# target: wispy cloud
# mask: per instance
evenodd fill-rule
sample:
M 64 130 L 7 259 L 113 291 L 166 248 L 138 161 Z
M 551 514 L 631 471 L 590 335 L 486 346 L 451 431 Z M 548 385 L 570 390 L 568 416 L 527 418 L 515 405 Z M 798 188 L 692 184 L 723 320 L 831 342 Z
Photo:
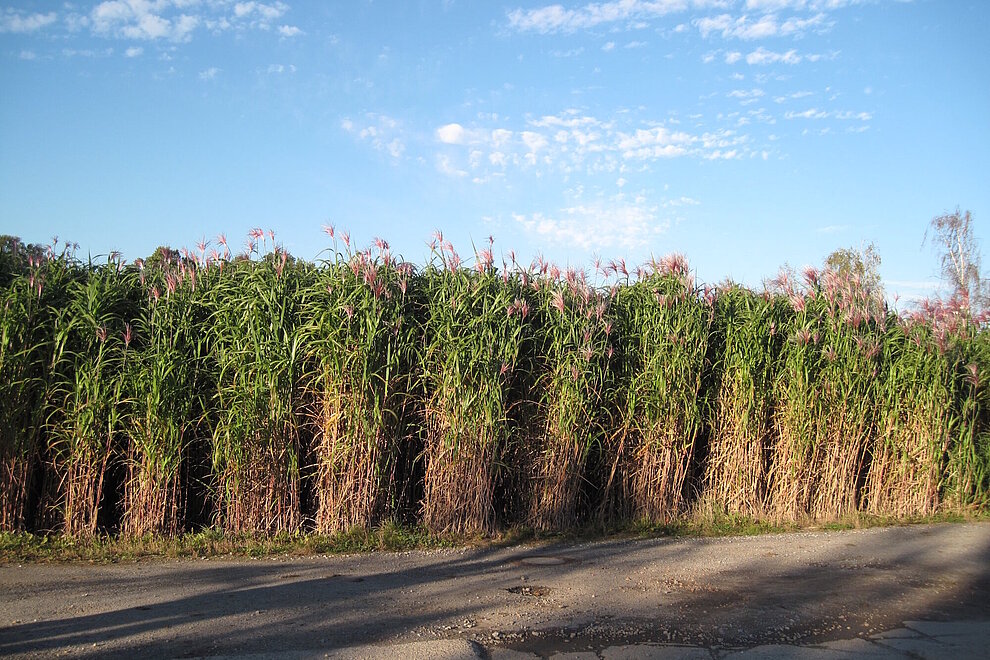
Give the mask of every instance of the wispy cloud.
M 199 29 L 214 34 L 233 29 L 275 30 L 281 37 L 294 37 L 304 34 L 300 28 L 279 22 L 291 8 L 285 2 L 232 2 L 228 0 L 104 0 L 93 5 L 91 10 L 82 12 L 69 3 L 65 4 L 66 13 L 59 22 L 57 12 L 31 13 L 9 8 L 0 10 L 0 32 L 32 33 L 45 28 L 58 26 L 70 36 L 87 30 L 98 37 L 130 40 L 188 42 Z
M 527 214 L 513 214 L 512 218 L 530 237 L 538 241 L 573 246 L 588 251 L 608 250 L 612 249 L 635 250 L 647 246 L 668 229 L 671 223 L 659 217 L 657 205 L 651 205 L 641 198 L 629 200 L 620 195 L 610 199 L 576 204 L 551 213 L 536 212 Z
M 198 76 L 200 80 L 205 81 L 209 81 L 213 80 L 221 73 L 221 69 L 217 67 L 211 67 L 207 69 L 200 72 Z
M 290 65 L 278 64 L 272 64 L 268 66 L 267 71 L 268 74 L 272 74 L 295 73 L 297 69 L 295 65 L 289 64 Z
M 872 120 L 873 115 L 869 112 L 835 111 L 828 111 L 815 108 L 810 108 L 801 112 L 793 111 L 789 111 L 784 114 L 784 118 L 789 120 L 800 119 L 810 119 L 814 120 L 827 119 L 833 119 L 845 121 L 852 120 L 856 120 L 864 122 Z
M 696 0 L 692 2 L 685 0 L 617 0 L 612 2 L 590 3 L 578 8 L 569 9 L 559 4 L 548 5 L 532 9 L 517 8 L 508 13 L 509 26 L 516 31 L 525 32 L 536 32 L 544 34 L 559 32 L 572 32 L 610 23 L 621 22 L 633 23 L 683 11 L 692 5 L 701 6 L 714 4 L 706 0 Z
M 446 154 L 438 154 L 436 157 L 436 168 L 440 173 L 450 177 L 460 178 L 467 177 L 469 173 L 465 170 L 457 167 L 453 164 L 450 157 Z
M 32 33 L 52 25 L 57 19 L 56 12 L 38 13 L 29 13 L 11 8 L 4 8 L 0 14 L 0 33 Z
M 401 122 L 387 115 L 375 113 L 367 113 L 362 121 L 363 125 L 359 125 L 349 118 L 343 119 L 340 124 L 341 128 L 346 132 L 354 136 L 357 140 L 370 144 L 373 149 L 386 154 L 395 160 L 401 159 L 406 149 Z
M 795 100 L 811 96 L 815 93 L 804 90 L 774 97 L 774 102 L 780 104 L 791 100 Z
M 847 6 L 859 4 L 870 0 L 746 0 L 745 9 L 753 11 L 775 12 L 784 10 L 799 11 L 824 11 L 837 9 Z
M 758 88 L 754 88 L 749 90 L 732 90 L 727 95 L 728 97 L 733 98 L 746 100 L 747 99 L 756 99 L 765 95 L 763 90 Z
M 665 122 L 638 120 L 619 112 L 607 121 L 570 108 L 558 114 L 527 118 L 522 124 L 507 125 L 497 120 L 445 124 L 433 129 L 433 149 L 443 153 L 447 163 L 456 170 L 469 172 L 480 181 L 490 181 L 494 175 L 502 176 L 512 170 L 539 175 L 553 173 L 564 175 L 614 173 L 618 175 L 628 169 L 643 171 L 655 163 L 675 158 L 730 159 L 751 156 L 757 152 L 749 135 L 728 129 L 694 132 L 680 129 L 674 117 Z
M 164 39 L 181 42 L 190 39 L 192 33 L 200 24 L 200 17 L 183 13 L 173 17 L 166 17 L 163 12 L 169 8 L 170 2 L 126 2 L 122 0 L 110 0 L 96 5 L 89 16 L 89 23 L 94 33 L 104 36 L 114 36 L 136 40 L 151 40 Z
M 239 2 L 234 5 L 234 15 L 239 18 L 250 17 L 266 21 L 273 21 L 283 16 L 289 9 L 288 5 L 283 2 L 275 2 L 270 4 L 266 4 L 261 2 L 250 1 L 248 2 Z
M 567 33 L 613 25 L 613 29 L 640 29 L 649 26 L 650 21 L 676 13 L 731 9 L 736 3 L 732 0 L 615 0 L 610 2 L 592 2 L 582 6 L 568 7 L 557 3 L 531 8 L 516 8 L 507 13 L 508 27 L 514 31 L 544 34 Z M 737 17 L 727 13 L 696 18 L 690 21 L 704 37 L 719 35 L 725 38 L 751 40 L 785 36 L 800 36 L 810 31 L 827 31 L 832 25 L 828 13 L 849 4 L 856 4 L 858 0 L 754 0 L 743 5 L 744 11 L 749 12 Z M 806 12 L 810 15 L 781 17 L 779 12 Z M 687 23 L 679 23 L 673 32 L 683 32 L 687 27 Z
M 747 64 L 754 65 L 766 65 L 780 63 L 794 65 L 806 60 L 814 62 L 821 58 L 819 54 L 801 55 L 793 48 L 785 52 L 779 52 L 771 51 L 761 46 L 745 56 Z
M 754 40 L 786 36 L 799 36 L 811 30 L 824 30 L 831 26 L 823 12 L 807 18 L 791 17 L 781 21 L 775 14 L 765 14 L 755 18 L 745 15 L 735 18 L 728 14 L 695 19 L 693 23 L 704 38 L 714 35 L 719 35 L 723 38 L 730 39 Z

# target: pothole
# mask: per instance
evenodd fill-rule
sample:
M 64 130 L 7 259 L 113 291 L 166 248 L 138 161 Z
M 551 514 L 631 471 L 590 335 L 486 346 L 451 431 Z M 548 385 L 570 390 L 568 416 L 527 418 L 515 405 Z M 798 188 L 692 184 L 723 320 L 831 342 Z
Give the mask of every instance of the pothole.
M 517 586 L 506 589 L 510 593 L 527 596 L 536 597 L 543 597 L 549 595 L 551 591 L 550 588 L 539 586 Z
M 576 561 L 574 558 L 556 555 L 535 555 L 533 556 L 526 556 L 519 559 L 515 562 L 520 565 L 537 566 L 552 566 L 572 563 Z

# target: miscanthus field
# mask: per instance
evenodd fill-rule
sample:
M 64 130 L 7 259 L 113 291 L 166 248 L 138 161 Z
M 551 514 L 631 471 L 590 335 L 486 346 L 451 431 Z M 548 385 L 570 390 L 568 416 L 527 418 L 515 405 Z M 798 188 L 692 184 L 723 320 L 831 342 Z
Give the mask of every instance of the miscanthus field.
M 858 512 L 899 518 L 987 508 L 990 485 L 990 332 L 962 300 L 928 302 L 902 314 L 890 310 L 877 286 L 852 268 L 787 271 L 761 289 L 697 283 L 684 257 L 673 255 L 634 269 L 621 262 L 597 263 L 586 272 L 494 256 L 489 242 L 464 261 L 439 234 L 429 264 L 404 263 L 381 239 L 367 249 L 352 248 L 347 235 L 327 227 L 330 247 L 316 264 L 296 260 L 276 245 L 274 234 L 253 230 L 244 254 L 233 256 L 223 237 L 193 253 L 160 250 L 145 262 L 125 263 L 114 255 L 97 263 L 78 259 L 71 246 L 28 247 L 8 239 L 0 251 L 0 531 L 53 531 L 80 538 L 98 534 L 173 535 L 208 525 L 230 533 L 334 532 L 398 522 L 440 533 L 487 534 L 514 524 L 549 532 L 622 521 L 670 522 L 700 509 L 768 521 L 830 521 Z

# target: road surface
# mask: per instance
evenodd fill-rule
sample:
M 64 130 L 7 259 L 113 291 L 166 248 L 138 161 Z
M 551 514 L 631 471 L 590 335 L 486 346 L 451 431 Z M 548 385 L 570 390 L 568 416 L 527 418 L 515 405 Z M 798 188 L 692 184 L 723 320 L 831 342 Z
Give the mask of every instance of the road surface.
M 0 566 L 0 656 L 158 658 L 227 657 L 285 658 L 334 657 L 464 657 L 497 658 L 762 657 L 803 647 L 810 657 L 851 657 L 829 650 L 828 644 L 875 657 L 907 657 L 896 647 L 930 644 L 931 654 L 912 651 L 915 657 L 967 657 L 968 649 L 990 656 L 990 619 L 990 523 L 962 523 L 841 531 L 818 531 L 735 538 L 627 540 L 557 545 L 265 559 L 153 560 L 114 564 L 11 564 Z

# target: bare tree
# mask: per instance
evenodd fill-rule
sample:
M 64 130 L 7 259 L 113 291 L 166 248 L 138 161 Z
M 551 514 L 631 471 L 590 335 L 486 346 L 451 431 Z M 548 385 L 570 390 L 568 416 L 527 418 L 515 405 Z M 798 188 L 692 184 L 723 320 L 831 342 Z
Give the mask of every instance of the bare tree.
M 964 214 L 957 208 L 954 213 L 941 215 L 933 218 L 925 235 L 924 243 L 931 240 L 941 259 L 941 268 L 943 280 L 951 287 L 953 297 L 964 304 L 973 312 L 979 311 L 985 308 L 990 300 L 990 290 L 981 276 L 981 254 L 974 232 L 972 216 L 968 210 Z

